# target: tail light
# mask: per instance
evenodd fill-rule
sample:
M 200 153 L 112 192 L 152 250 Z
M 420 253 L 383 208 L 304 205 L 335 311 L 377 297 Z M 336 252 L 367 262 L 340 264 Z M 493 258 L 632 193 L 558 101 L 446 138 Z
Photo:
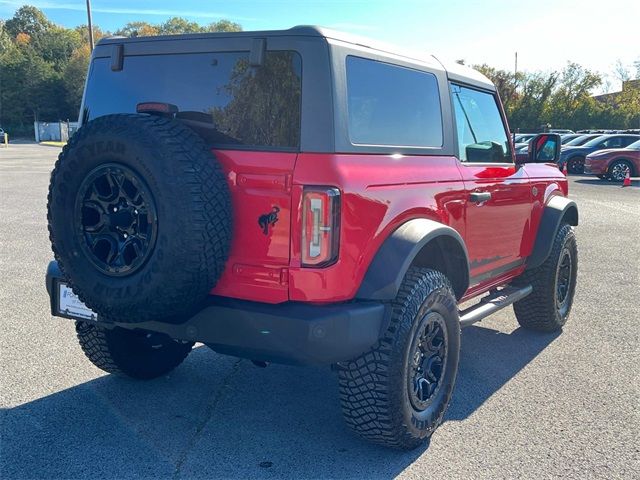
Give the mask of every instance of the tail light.
M 303 224 L 302 235 L 302 266 L 322 267 L 332 264 L 337 260 L 339 243 L 340 209 L 340 193 L 338 189 L 330 187 L 305 187 L 303 194 L 302 210 L 302 220 Z

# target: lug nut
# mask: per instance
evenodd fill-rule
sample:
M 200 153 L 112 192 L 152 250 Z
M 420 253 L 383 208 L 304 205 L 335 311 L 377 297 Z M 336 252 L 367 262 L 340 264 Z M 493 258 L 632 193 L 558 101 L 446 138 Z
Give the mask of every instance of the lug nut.
M 127 233 L 124 233 L 123 236 L 125 239 L 129 236 L 128 235 Z
M 113 207 L 113 212 L 117 212 L 118 208 L 117 210 L 117 207 Z

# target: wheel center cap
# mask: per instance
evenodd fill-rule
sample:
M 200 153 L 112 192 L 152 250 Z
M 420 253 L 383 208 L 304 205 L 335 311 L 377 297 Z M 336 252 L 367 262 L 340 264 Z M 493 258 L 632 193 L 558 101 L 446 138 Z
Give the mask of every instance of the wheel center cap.
M 121 208 L 116 212 L 109 214 L 109 219 L 111 226 L 116 227 L 123 229 L 129 228 L 133 224 L 134 218 L 133 214 L 129 208 Z

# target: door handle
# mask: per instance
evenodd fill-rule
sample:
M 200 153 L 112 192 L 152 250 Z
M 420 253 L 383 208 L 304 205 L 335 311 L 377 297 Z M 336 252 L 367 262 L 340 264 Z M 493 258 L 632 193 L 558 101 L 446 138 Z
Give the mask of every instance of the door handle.
M 482 203 L 487 201 L 491 199 L 491 193 L 489 192 L 473 192 L 469 194 L 469 199 L 471 202 L 478 203 Z

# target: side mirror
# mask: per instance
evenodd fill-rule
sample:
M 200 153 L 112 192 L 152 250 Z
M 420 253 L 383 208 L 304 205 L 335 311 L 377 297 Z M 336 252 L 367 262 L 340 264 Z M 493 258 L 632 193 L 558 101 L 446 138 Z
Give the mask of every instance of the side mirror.
M 561 144 L 561 138 L 559 134 L 545 133 L 535 137 L 529 142 L 528 155 L 525 163 L 558 163 L 560 158 Z

